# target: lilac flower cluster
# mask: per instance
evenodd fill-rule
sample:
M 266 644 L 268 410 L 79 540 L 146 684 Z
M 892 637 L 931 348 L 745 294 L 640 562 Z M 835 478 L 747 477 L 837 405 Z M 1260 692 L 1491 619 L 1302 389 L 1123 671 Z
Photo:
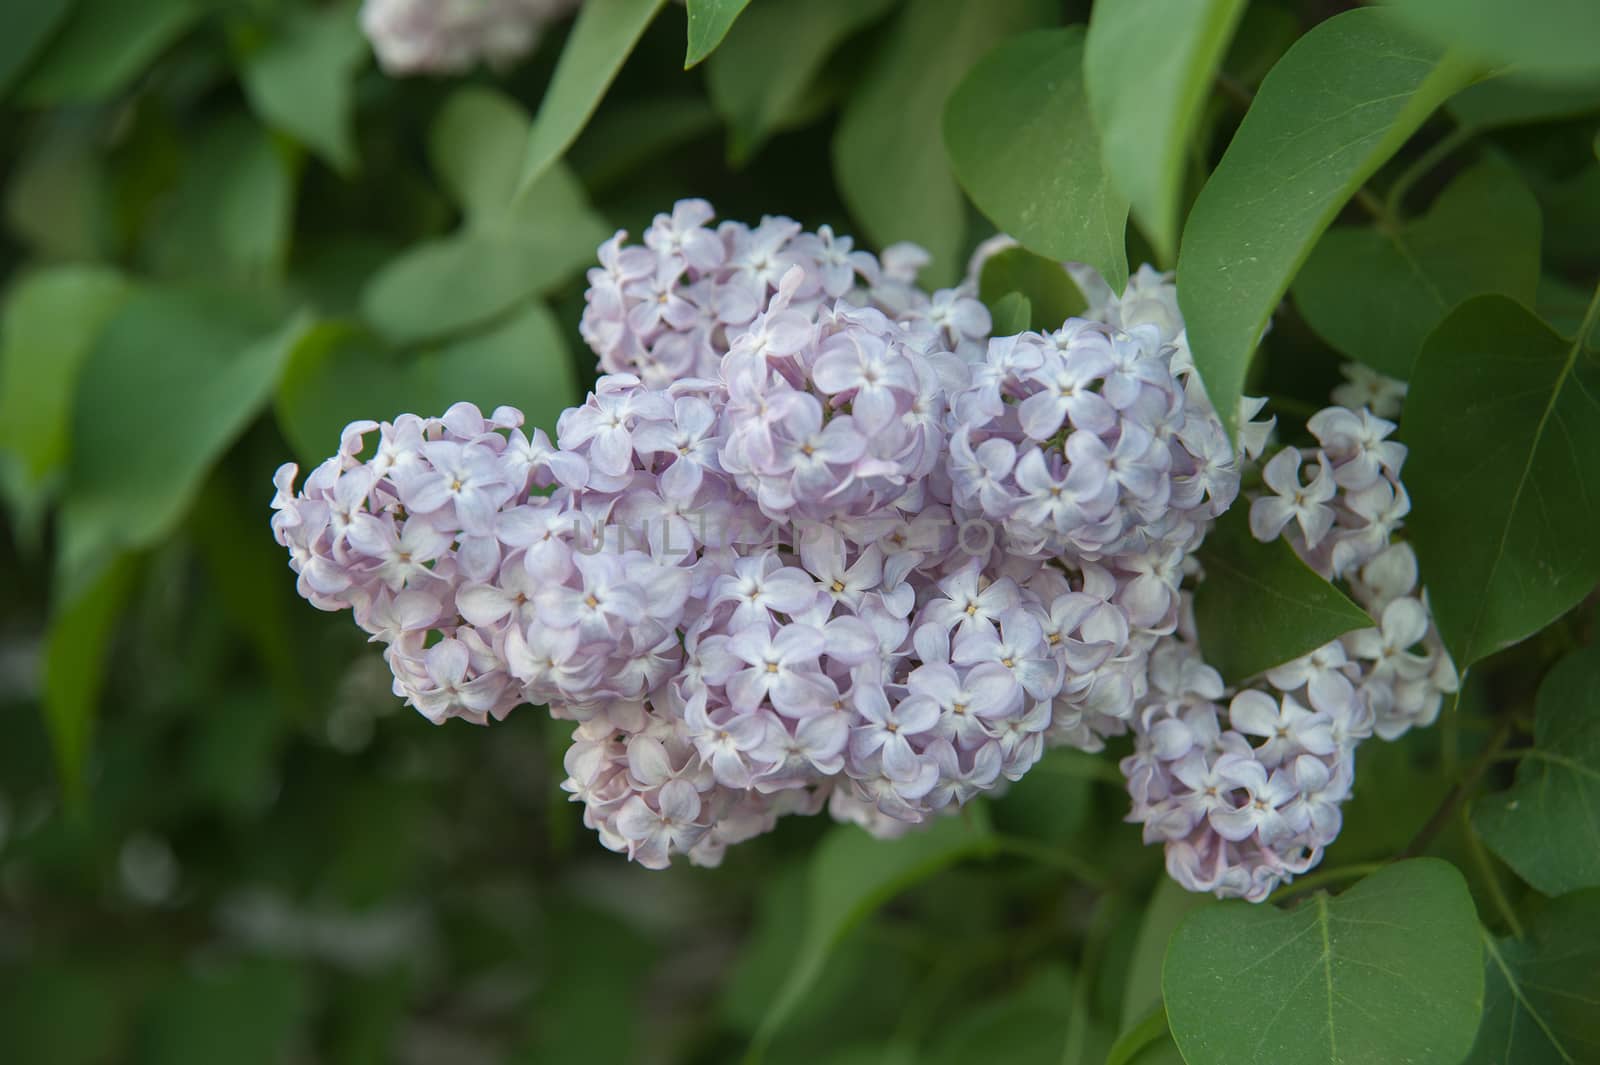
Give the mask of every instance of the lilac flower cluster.
M 1367 409 L 1328 408 L 1308 424 L 1318 447 L 1280 449 L 1263 463 L 1249 518 L 1258 539 L 1284 538 L 1326 578 L 1343 581 L 1376 622 L 1230 692 L 1198 653 L 1189 601 L 1200 539 L 1240 491 L 1239 459 L 1260 461 L 1273 427 L 1257 399 L 1240 402 L 1237 458 L 1196 376 L 1171 279 L 1143 267 L 1120 295 L 1086 284 L 1094 306 L 1053 333 L 994 338 L 973 282 L 929 295 L 915 284 L 923 253 L 903 244 L 876 258 L 824 228 L 810 234 L 786 217 L 716 225 L 704 201 L 682 201 L 632 246 L 621 233 L 601 247 L 581 326 L 605 373 L 586 402 L 562 415 L 554 443 L 511 410 L 456 405 L 439 418 L 356 423 L 297 494 L 293 465 L 279 470 L 273 524 L 307 598 L 322 609 L 347 609 L 385 650 L 397 693 L 433 721 L 499 719 L 525 701 L 575 723 L 564 785 L 604 845 L 655 869 L 679 855 L 706 865 L 788 813 L 828 812 L 887 837 L 1021 777 L 1052 744 L 1099 751 L 1108 737 L 1132 733 L 1134 753 L 1122 761 L 1136 820 L 1186 888 L 1255 899 L 1314 864 L 1338 832 L 1358 742 L 1430 723 L 1456 678 L 1430 621 L 1410 548 L 1394 538 L 1408 507 L 1392 425 Z M 1355 371 L 1346 387 L 1390 408 L 1403 386 Z
M 562 17 L 575 7 L 579 0 L 364 0 L 359 21 L 384 70 L 392 75 L 463 73 L 482 61 L 501 68 L 533 51 L 545 25 Z
M 504 407 L 488 418 L 464 403 L 439 418 L 356 424 L 296 495 L 292 465 L 279 472 L 274 528 L 313 604 L 345 608 L 386 648 L 397 692 L 430 718 L 487 721 L 526 701 L 577 722 L 565 784 L 604 844 L 654 868 L 679 855 L 714 863 L 727 845 L 768 829 L 782 813 L 820 810 L 891 835 L 1028 771 L 1049 742 L 1096 748 L 1131 724 L 1153 646 L 1175 627 L 1184 554 L 1237 491 L 1237 473 L 1214 450 L 1222 432 L 1175 340 L 1152 326 L 1074 320 L 1057 333 L 982 343 L 989 319 L 965 287 L 927 297 L 914 287 L 915 253 L 902 247 L 886 263 L 782 218 L 709 229 L 710 207 L 692 200 L 655 220 L 643 249 L 609 241 L 593 276 L 584 329 L 608 369 L 623 361 L 641 372 L 604 375 L 586 402 L 561 416 L 555 445 Z M 1013 409 L 1054 385 L 1071 354 L 1076 390 L 1047 434 L 1031 438 Z M 986 456 L 1008 446 L 1017 458 L 993 493 L 975 497 L 951 445 L 958 436 Z M 1076 524 L 1035 472 L 1081 504 Z
M 754 228 L 728 220 L 712 229 L 713 209 L 704 200 L 686 200 L 656 218 L 643 237 L 643 246 L 626 244 L 623 232 L 601 247 L 598 267 L 590 270 L 581 334 L 598 356 L 602 373 L 634 373 L 647 387 L 664 387 L 681 378 L 715 379 L 732 342 L 764 313 L 789 269 L 800 266 L 799 283 L 784 294 L 790 314 L 771 323 L 780 346 L 800 322 L 839 305 L 875 309 L 895 322 L 913 344 L 933 352 L 951 352 L 966 361 L 981 355 L 992 324 L 987 309 L 973 297 L 975 286 L 937 291 L 931 297 L 916 285 L 917 272 L 928 262 L 927 252 L 911 244 L 892 245 L 879 257 L 855 248 L 851 237 L 834 234 L 827 225 L 808 233 L 791 218 L 767 216 Z
M 1375 622 L 1264 674 L 1229 697 L 1218 675 L 1198 655 L 1191 620 L 1151 655 L 1150 694 L 1137 709 L 1135 752 L 1121 762 L 1134 804 L 1130 819 L 1143 824 L 1146 841 L 1165 843 L 1169 873 L 1187 888 L 1259 901 L 1277 886 L 1314 865 L 1341 829 L 1340 806 L 1352 793 L 1355 748 L 1367 737 L 1392 739 L 1435 720 L 1445 694 L 1456 690 L 1457 676 L 1418 589 L 1417 561 L 1409 545 L 1394 538 L 1410 505 L 1399 476 L 1406 448 L 1388 438 L 1395 426 L 1370 412 L 1335 406 L 1322 410 L 1307 423 L 1318 447 L 1279 449 L 1261 470 L 1264 487 L 1249 504 L 1252 533 L 1265 542 L 1283 535 L 1303 559 L 1328 579 L 1341 579 Z

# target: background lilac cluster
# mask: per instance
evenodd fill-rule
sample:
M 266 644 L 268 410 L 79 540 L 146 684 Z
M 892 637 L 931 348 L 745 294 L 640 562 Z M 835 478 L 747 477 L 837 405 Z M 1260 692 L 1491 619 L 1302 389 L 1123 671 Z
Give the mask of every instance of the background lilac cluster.
M 364 0 L 360 16 L 362 28 L 386 73 L 394 75 L 463 73 L 482 62 L 501 68 L 531 52 L 547 24 L 568 14 L 580 0 Z
M 576 722 L 565 784 L 604 844 L 654 868 L 681 854 L 704 864 L 791 812 L 829 812 L 889 836 L 1025 774 L 1049 744 L 1099 750 L 1108 736 L 1133 732 L 1137 752 L 1123 762 L 1138 819 L 1186 887 L 1254 898 L 1314 862 L 1337 829 L 1356 741 L 1429 721 L 1453 679 L 1443 653 L 1410 654 L 1428 624 L 1408 548 L 1388 544 L 1405 510 L 1398 449 L 1373 415 L 1334 407 L 1312 423 L 1323 447 L 1274 455 L 1252 510 L 1258 536 L 1286 534 L 1312 565 L 1349 580 L 1382 623 L 1278 670 L 1231 701 L 1195 649 L 1185 587 L 1200 575 L 1192 552 L 1239 491 L 1240 465 L 1192 369 L 1172 284 L 1148 267 L 1054 333 L 995 338 L 973 282 L 928 295 L 914 284 L 922 253 L 902 244 L 875 258 L 825 228 L 811 234 L 786 218 L 715 225 L 709 204 L 684 200 L 632 245 L 619 232 L 591 272 L 582 332 L 607 372 L 585 404 L 563 414 L 554 444 L 506 407 L 488 416 L 462 403 L 440 418 L 351 425 L 338 452 L 294 491 L 295 467 L 280 469 L 274 523 L 307 598 L 324 609 L 348 608 L 385 651 L 399 694 L 432 720 L 499 718 L 524 701 Z M 1241 461 L 1259 456 L 1271 428 L 1241 410 Z
M 1417 561 L 1410 545 L 1395 539 L 1409 505 L 1400 474 L 1406 448 L 1388 438 L 1395 425 L 1370 413 L 1335 405 L 1318 412 L 1307 424 L 1319 446 L 1280 449 L 1264 463 L 1262 491 L 1251 493 L 1250 522 L 1254 536 L 1266 542 L 1284 536 L 1304 561 L 1330 579 L 1340 579 L 1376 622 L 1268 672 L 1238 692 L 1226 693 L 1220 676 L 1203 662 L 1189 621 L 1152 658 L 1151 689 L 1137 716 L 1135 752 L 1120 763 L 1134 804 L 1130 819 L 1143 823 L 1146 840 L 1164 842 L 1169 873 L 1188 889 L 1260 901 L 1275 887 L 1316 864 L 1342 827 L 1340 808 L 1355 784 L 1355 748 L 1373 734 L 1387 740 L 1436 720 L 1444 694 L 1456 691 L 1457 677 L 1418 588 Z M 1380 385 L 1388 396 L 1404 387 L 1355 374 L 1352 387 Z

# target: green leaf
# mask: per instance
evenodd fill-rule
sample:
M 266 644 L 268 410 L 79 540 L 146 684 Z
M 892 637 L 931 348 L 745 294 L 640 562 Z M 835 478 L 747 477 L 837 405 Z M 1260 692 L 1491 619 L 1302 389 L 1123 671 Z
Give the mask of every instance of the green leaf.
M 719 117 L 704 95 L 661 95 L 627 102 L 596 116 L 572 148 L 566 159 L 586 187 L 597 195 L 626 183 L 636 171 L 659 160 L 663 156 L 701 138 L 719 126 Z
M 1582 327 L 1591 297 L 1591 292 L 1573 285 L 1547 273 L 1541 277 L 1536 302 L 1539 316 L 1566 339 L 1574 339 Z M 1600 321 L 1594 321 L 1585 345 L 1591 349 L 1600 348 Z
M 147 251 L 155 271 L 174 278 L 213 280 L 223 277 L 249 284 L 276 281 L 282 274 L 288 257 L 293 224 L 294 200 L 299 168 L 296 149 L 277 142 L 270 132 L 244 116 L 238 114 L 213 125 L 197 137 L 181 178 L 152 229 Z
M 1472 1054 L 1464 1065 L 1569 1065 L 1600 1060 L 1600 890 L 1571 893 L 1546 905 L 1534 918 L 1526 938 L 1494 941 L 1485 934 L 1486 984 L 1484 1016 Z
M 1503 296 L 1481 296 L 1459 307 L 1429 336 L 1416 363 L 1402 424 L 1402 436 L 1410 448 L 1405 480 L 1413 501 L 1408 526 L 1439 629 L 1459 669 L 1529 636 L 1578 603 L 1600 579 L 1600 449 L 1600 363 L 1580 356 L 1581 344 L 1563 339 L 1521 306 Z
M 1106 167 L 1163 261 L 1169 263 L 1176 257 L 1185 158 L 1219 66 L 1246 5 L 1242 0 L 1125 0 L 1093 6 L 1083 60 L 1085 86 L 1103 144 Z M 1137 55 L 1141 77 L 1128 77 L 1128 57 Z
M 580 217 L 553 220 L 550 232 L 538 234 L 464 232 L 438 241 L 418 244 L 372 276 L 362 294 L 362 310 L 373 326 L 393 342 L 416 342 L 448 335 L 485 324 L 530 299 L 559 285 L 592 260 L 598 243 L 588 222 Z
M 288 12 L 266 41 L 250 52 L 240 68 L 241 80 L 253 108 L 264 122 L 308 147 L 341 173 L 351 173 L 357 162 L 352 140 L 353 82 L 368 53 L 355 11 L 346 3 L 319 9 L 296 8 Z
M 1178 288 L 1194 357 L 1208 393 L 1231 435 L 1246 371 L 1270 317 L 1302 262 L 1345 203 L 1441 102 L 1468 81 L 1468 70 L 1404 33 L 1384 10 L 1362 8 L 1325 20 L 1298 41 L 1268 75 L 1225 154 L 1198 197 L 1186 224 L 1178 267 Z
M 804 936 L 794 956 L 787 980 L 769 1007 L 755 1036 L 753 1057 L 764 1048 L 814 982 L 838 941 L 870 912 L 906 888 L 957 861 L 985 850 L 991 838 L 980 807 L 969 807 L 959 816 L 937 818 L 931 825 L 894 840 L 876 840 L 856 826 L 837 826 L 826 835 L 809 862 Z
M 809 0 L 803 4 L 776 0 L 758 0 L 740 20 L 707 64 L 707 85 L 712 102 L 729 127 L 730 157 L 737 163 L 751 158 L 770 136 L 794 122 L 808 91 L 829 57 L 842 41 L 883 16 L 893 5 L 894 0 Z
M 57 28 L 61 26 L 73 8 L 75 0 L 34 0 L 29 3 L 13 6 L 7 13 L 7 32 L 0 40 L 0 96 L 1 98 Z
M 1084 295 L 1060 263 L 1034 254 L 1021 247 L 1013 247 L 1000 251 L 985 260 L 979 275 L 979 298 L 991 308 L 1008 293 L 1015 292 L 1028 297 L 1032 311 L 1030 329 L 1047 332 L 1057 330 L 1069 318 L 1081 313 L 1088 306 Z
M 78 0 L 70 16 L 32 65 L 29 74 L 16 91 L 20 101 L 29 105 L 51 105 L 92 102 L 118 93 L 204 13 L 203 5 L 197 0 Z
M 1042 968 L 1026 985 L 959 1012 L 946 1031 L 915 1059 L 921 1065 L 964 1065 L 994 1059 L 995 1049 L 1003 1046 L 1005 1065 L 1060 1065 L 1067 1032 L 1072 998 L 1072 977 L 1061 967 Z
M 1145 908 L 1129 964 L 1122 1005 L 1120 1032 L 1132 1032 L 1149 1013 L 1160 1010 L 1162 1003 L 1162 969 L 1170 940 L 1182 921 L 1195 910 L 1216 904 L 1216 900 L 1206 895 L 1187 891 L 1169 877 L 1161 877 Z M 1162 1014 L 1161 1031 L 1166 1032 L 1166 1020 Z
M 974 62 L 996 43 L 1017 32 L 1055 21 L 1057 5 L 1040 0 L 993 0 L 979 5 L 957 0 L 910 0 L 889 28 L 883 47 L 852 95 L 837 128 L 832 148 L 836 183 L 847 206 L 867 237 L 880 246 L 910 240 L 926 248 L 933 258 L 923 277 L 934 286 L 955 279 L 966 238 L 966 212 L 940 138 L 947 98 Z
M 66 266 L 43 271 L 23 278 L 8 292 L 0 332 L 0 487 L 19 517 L 19 524 L 31 524 L 55 489 L 69 452 L 71 405 L 81 366 L 106 323 L 127 296 L 128 284 L 116 270 L 91 266 Z
M 1600 21 L 1590 0 L 1522 0 L 1514 5 L 1495 0 L 1391 0 L 1390 5 L 1397 16 L 1434 41 L 1458 47 L 1480 59 L 1485 66 L 1512 66 L 1523 76 L 1565 81 L 1592 79 L 1600 70 Z
M 1075 27 L 1030 32 L 1012 37 L 984 55 L 955 90 L 944 113 L 944 140 L 958 179 L 975 204 L 995 225 L 1032 251 L 1055 260 L 1083 262 L 1095 267 L 1117 292 L 1127 283 L 1125 236 L 1128 202 L 1114 187 L 1101 159 L 1101 142 L 1084 92 L 1084 31 Z
M 1349 632 L 1374 626 L 1371 616 L 1305 564 L 1283 538 L 1263 545 L 1250 534 L 1247 503 L 1239 502 L 1229 509 L 1206 537 L 1199 556 L 1207 578 L 1195 590 L 1196 625 L 1207 662 L 1216 667 L 1229 684 L 1234 684 L 1308 653 Z
M 1146 1051 L 1154 1053 L 1156 1048 L 1164 1043 L 1171 1046 L 1172 1054 L 1176 1056 L 1176 1046 L 1171 1041 L 1165 1013 L 1158 996 L 1155 1006 L 1140 1020 L 1128 1027 L 1112 1046 L 1105 1059 L 1105 1065 L 1129 1065 L 1145 1060 Z
M 1442 192 L 1425 217 L 1398 227 L 1337 227 L 1324 234 L 1293 285 L 1294 300 L 1310 327 L 1337 350 L 1388 375 L 1406 380 L 1426 337 L 1457 305 L 1476 295 L 1498 293 L 1532 305 L 1539 279 L 1541 214 L 1537 200 L 1512 168 L 1500 162 L 1485 162 L 1464 173 Z
M 588 0 L 581 7 L 542 102 L 526 144 L 519 182 L 519 189 L 527 191 L 577 138 L 638 40 L 666 0 Z
M 440 337 L 480 325 L 561 284 L 595 259 L 595 250 L 614 230 L 591 209 L 583 189 L 566 165 L 556 163 L 519 199 L 515 194 L 518 172 L 517 146 L 527 140 L 528 120 L 515 103 L 498 93 L 477 88 L 459 91 L 448 101 L 430 130 L 429 149 L 435 170 L 465 216 L 463 227 L 451 236 L 414 245 L 371 277 L 362 292 L 362 309 L 373 325 L 391 341 L 408 342 Z
M 1029 329 L 1032 319 L 1031 303 L 1028 297 L 1019 292 L 1012 291 L 1003 296 L 991 305 L 994 336 L 1013 336 Z
M 687 0 L 687 48 L 684 66 L 687 70 L 698 64 L 718 48 L 750 0 Z
M 1600 887 L 1600 649 L 1599 645 L 1569 655 L 1549 672 L 1538 691 L 1534 746 L 1523 753 L 1513 788 L 1479 801 L 1472 823 L 1486 844 L 1527 882 L 1545 895 L 1554 896 L 1583 888 Z
M 350 323 L 320 323 L 294 352 L 276 396 L 279 423 L 299 456 L 308 464 L 319 462 L 335 450 L 343 426 L 357 419 L 389 419 L 406 412 L 437 416 L 458 400 L 474 402 L 487 412 L 504 403 L 522 409 L 530 427 L 553 431 L 559 412 L 581 400 L 582 393 L 558 322 L 542 304 L 532 304 L 494 330 L 417 354 L 397 355 L 386 350 L 380 341 Z
M 1551 85 L 1527 81 L 1510 74 L 1488 79 L 1465 89 L 1448 102 L 1447 109 L 1465 129 L 1480 132 L 1507 126 L 1562 120 L 1582 116 L 1600 110 L 1600 82 L 1571 85 Z
M 106 562 L 92 581 L 78 591 L 58 590 L 44 638 L 43 653 L 44 713 L 64 788 L 71 801 L 83 800 L 83 768 L 90 746 L 115 626 L 133 586 L 137 568 L 132 556 L 120 555 Z
M 299 320 L 285 323 L 255 299 L 208 287 L 150 288 L 134 293 L 110 321 L 83 366 L 73 408 L 73 440 L 63 505 L 62 571 L 69 583 L 91 573 L 108 551 L 133 550 L 158 542 L 179 521 L 211 467 L 251 421 L 271 394 L 281 368 L 305 327 Z
M 1195 912 L 1180 926 L 1169 948 L 1163 979 L 1168 1021 L 1187 1065 L 1325 1065 L 1329 1063 L 1407 1062 L 1411 1065 L 1456 1065 L 1469 1052 L 1483 1002 L 1482 953 L 1475 910 L 1464 880 L 1452 865 L 1435 859 L 1416 859 L 1385 867 L 1333 900 L 1321 892 L 1289 912 L 1235 901 Z

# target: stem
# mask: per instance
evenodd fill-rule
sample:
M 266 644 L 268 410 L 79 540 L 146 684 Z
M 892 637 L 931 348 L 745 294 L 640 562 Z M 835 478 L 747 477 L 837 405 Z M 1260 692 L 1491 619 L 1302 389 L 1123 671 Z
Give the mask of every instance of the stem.
M 1366 862 L 1324 870 L 1302 877 L 1277 889 L 1265 900 L 1270 904 L 1276 904 L 1306 893 L 1328 884 L 1362 878 L 1384 867 L 1385 862 Z
M 1118 907 L 1116 895 L 1106 894 L 1098 902 L 1086 937 L 1082 960 L 1073 984 L 1067 1036 L 1062 1058 L 1063 1065 L 1081 1065 L 1085 1061 L 1086 1043 L 1089 1034 L 1090 1006 L 1093 986 L 1113 925 L 1113 918 Z
M 1482 843 L 1470 824 L 1470 802 L 1462 804 L 1461 813 L 1468 849 L 1474 861 L 1478 866 L 1489 891 L 1491 900 L 1515 938 L 1521 940 L 1524 936 L 1523 928 L 1505 892 L 1499 877 Z
M 991 837 L 988 849 L 991 855 L 1007 855 L 1026 859 L 1061 870 L 1097 888 L 1104 890 L 1112 886 L 1110 877 L 1084 860 L 1068 852 L 1023 838 L 997 835 Z
M 1449 822 L 1457 809 L 1509 741 L 1514 724 L 1509 720 L 1502 723 L 1485 749 L 1451 790 L 1407 846 L 1395 855 L 1395 861 L 1415 856 L 1425 851 L 1434 838 Z
M 1398 176 L 1388 192 L 1386 206 L 1389 213 L 1396 216 L 1403 216 L 1403 200 L 1414 184 L 1457 150 L 1473 138 L 1475 132 L 1465 127 L 1458 127 L 1432 145 L 1415 160 Z

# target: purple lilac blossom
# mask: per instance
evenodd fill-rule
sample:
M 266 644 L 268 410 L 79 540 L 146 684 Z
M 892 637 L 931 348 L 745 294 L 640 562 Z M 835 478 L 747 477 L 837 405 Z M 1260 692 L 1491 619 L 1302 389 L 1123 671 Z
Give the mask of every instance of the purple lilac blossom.
M 583 330 L 605 373 L 586 402 L 561 416 L 555 440 L 523 430 L 520 412 L 458 404 L 441 417 L 355 423 L 297 494 L 292 464 L 278 471 L 273 525 L 307 598 L 322 609 L 347 609 L 385 650 L 398 694 L 433 721 L 499 719 L 524 702 L 575 723 L 564 785 L 603 844 L 655 869 L 680 856 L 707 865 L 786 814 L 821 811 L 889 837 L 1022 777 L 1049 745 L 1100 751 L 1109 737 L 1131 733 L 1136 752 L 1124 761 L 1134 813 L 1187 888 L 1255 898 L 1314 862 L 1338 828 L 1355 742 L 1429 721 L 1453 676 L 1430 628 L 1408 547 L 1388 541 L 1405 509 L 1389 422 L 1335 407 L 1312 425 L 1324 447 L 1278 461 L 1326 480 L 1273 477 L 1296 507 L 1282 522 L 1283 493 L 1257 499 L 1271 525 L 1328 575 L 1344 575 L 1379 623 L 1279 669 L 1231 699 L 1195 649 L 1187 588 L 1201 575 L 1192 551 L 1239 490 L 1239 464 L 1195 374 L 1171 280 L 1147 268 L 1055 333 L 995 338 L 972 284 L 927 295 L 914 280 L 926 254 L 902 244 L 875 258 L 825 228 L 810 234 L 786 218 L 712 226 L 710 205 L 692 199 L 657 217 L 640 248 L 618 233 L 591 272 Z M 1241 456 L 1259 459 L 1273 423 L 1253 421 L 1262 401 L 1242 402 Z
M 1129 819 L 1143 824 L 1146 841 L 1164 843 L 1169 873 L 1188 889 L 1257 901 L 1318 862 L 1341 828 L 1340 807 L 1352 791 L 1357 746 L 1372 735 L 1388 741 L 1436 720 L 1444 695 L 1457 690 L 1457 674 L 1431 620 L 1412 548 L 1397 536 L 1409 504 L 1400 476 L 1406 448 L 1387 438 L 1396 426 L 1366 410 L 1335 406 L 1319 411 L 1307 424 L 1317 447 L 1281 449 L 1263 465 L 1263 487 L 1250 501 L 1251 528 L 1260 541 L 1284 537 L 1306 563 L 1330 580 L 1343 579 L 1355 600 L 1372 615 L 1374 626 L 1350 633 L 1229 693 L 1197 652 L 1187 590 L 1182 625 L 1152 656 L 1149 697 L 1141 702 L 1135 718 L 1135 752 L 1121 762 L 1134 805 Z

